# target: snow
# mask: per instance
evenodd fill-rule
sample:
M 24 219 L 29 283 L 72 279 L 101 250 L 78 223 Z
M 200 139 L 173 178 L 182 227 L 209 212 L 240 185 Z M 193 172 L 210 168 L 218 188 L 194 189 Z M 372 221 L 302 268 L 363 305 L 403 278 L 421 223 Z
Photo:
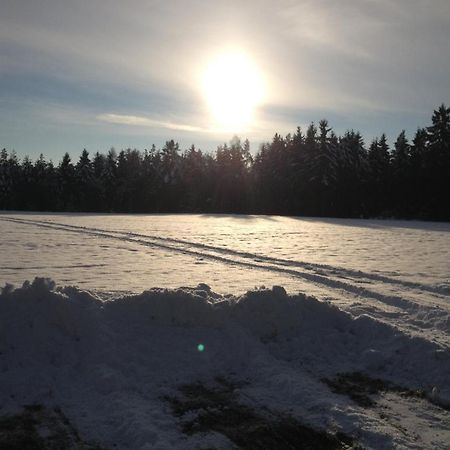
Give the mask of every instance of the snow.
M 450 437 L 450 414 L 440 406 L 450 404 L 450 299 L 449 280 L 450 224 L 369 221 L 305 220 L 276 217 L 42 215 L 38 214 L 1 214 L 0 282 L 5 286 L 0 295 L 0 415 L 20 409 L 21 405 L 33 403 L 60 406 L 82 435 L 111 449 L 230 448 L 230 441 L 216 433 L 186 436 L 163 397 L 174 395 L 181 384 L 197 382 L 210 383 L 217 375 L 242 383 L 237 392 L 241 403 L 286 413 L 316 427 L 347 433 L 368 448 L 448 448 Z M 358 371 L 411 390 L 425 392 L 421 399 L 387 391 L 378 395 L 376 408 L 364 408 L 343 395 L 333 393 L 323 379 Z

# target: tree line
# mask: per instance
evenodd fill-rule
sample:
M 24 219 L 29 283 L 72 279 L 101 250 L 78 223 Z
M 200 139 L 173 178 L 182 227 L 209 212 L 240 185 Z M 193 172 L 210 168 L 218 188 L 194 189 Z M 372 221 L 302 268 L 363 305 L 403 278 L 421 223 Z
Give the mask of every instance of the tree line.
M 112 148 L 106 155 L 98 152 L 91 156 L 86 149 L 75 163 L 67 152 L 57 166 L 42 155 L 34 162 L 28 157 L 19 160 L 14 151 L 2 150 L 0 156 L 0 209 L 9 210 L 151 213 L 193 212 L 200 213 L 248 213 L 348 217 L 384 217 L 450 220 L 450 109 L 443 105 L 433 112 L 431 125 L 417 130 L 411 143 L 402 130 L 391 149 L 384 134 L 366 145 L 360 133 L 350 130 L 338 137 L 325 120 L 310 124 L 305 132 L 300 128 L 284 137 L 276 133 L 271 142 L 262 145 L 256 155 L 251 154 L 249 141 L 234 137 L 229 143 L 219 146 L 214 153 L 203 152 L 193 145 L 183 152 L 174 140 L 167 141 L 163 148 L 146 150 L 127 149 L 117 152 Z

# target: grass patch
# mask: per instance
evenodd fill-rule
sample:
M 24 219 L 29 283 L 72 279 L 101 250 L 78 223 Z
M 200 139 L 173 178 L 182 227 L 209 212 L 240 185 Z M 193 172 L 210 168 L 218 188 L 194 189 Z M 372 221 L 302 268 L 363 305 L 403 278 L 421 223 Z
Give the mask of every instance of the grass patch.
M 319 449 L 330 450 L 355 448 L 352 438 L 342 433 L 334 435 L 303 424 L 293 417 L 275 412 L 266 409 L 258 411 L 239 402 L 235 393 L 236 385 L 222 378 L 216 378 L 215 382 L 208 386 L 200 383 L 187 384 L 180 387 L 180 396 L 164 398 L 170 403 L 173 413 L 182 419 L 182 427 L 183 432 L 189 435 L 204 432 L 216 432 L 225 436 L 235 444 L 239 449 L 250 450 L 275 449 L 283 450 L 296 449 Z M 193 414 L 195 419 L 183 420 L 187 412 L 191 418 Z
M 76 430 L 67 418 L 59 408 L 50 409 L 38 404 L 24 405 L 23 411 L 19 414 L 0 417 L 0 448 L 3 450 L 59 450 L 63 449 L 72 450 L 102 450 L 98 445 L 88 443 L 82 440 Z

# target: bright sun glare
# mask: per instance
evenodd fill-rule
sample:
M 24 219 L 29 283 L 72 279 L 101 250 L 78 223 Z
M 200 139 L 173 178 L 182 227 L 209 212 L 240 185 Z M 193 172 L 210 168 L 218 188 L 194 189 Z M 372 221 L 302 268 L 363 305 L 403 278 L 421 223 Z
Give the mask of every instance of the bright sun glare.
M 223 131 L 239 132 L 245 130 L 253 121 L 256 107 L 261 104 L 264 94 L 263 78 L 257 68 L 245 54 L 238 52 L 232 52 L 219 55 L 210 61 L 203 74 L 202 86 L 215 126 Z

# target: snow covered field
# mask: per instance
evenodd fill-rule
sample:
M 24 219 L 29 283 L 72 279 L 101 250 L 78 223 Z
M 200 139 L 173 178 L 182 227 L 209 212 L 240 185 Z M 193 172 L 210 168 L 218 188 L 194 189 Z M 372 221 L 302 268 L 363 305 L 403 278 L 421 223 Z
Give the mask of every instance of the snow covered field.
M 366 448 L 450 448 L 450 224 L 414 222 L 286 218 L 274 216 L 129 215 L 0 214 L 0 284 L 13 283 L 17 288 L 6 287 L 0 296 L 0 415 L 16 411 L 23 404 L 59 405 L 83 436 L 108 448 L 133 449 L 156 448 L 234 448 L 230 439 L 216 431 L 184 435 L 182 426 L 205 412 L 190 411 L 176 418 L 167 399 L 180 396 L 179 386 L 199 382 L 212 387 L 218 377 L 234 384 L 233 399 L 255 410 L 291 416 L 303 423 L 334 433 L 341 431 Z M 21 288 L 23 281 L 45 276 L 55 281 L 40 279 Z

